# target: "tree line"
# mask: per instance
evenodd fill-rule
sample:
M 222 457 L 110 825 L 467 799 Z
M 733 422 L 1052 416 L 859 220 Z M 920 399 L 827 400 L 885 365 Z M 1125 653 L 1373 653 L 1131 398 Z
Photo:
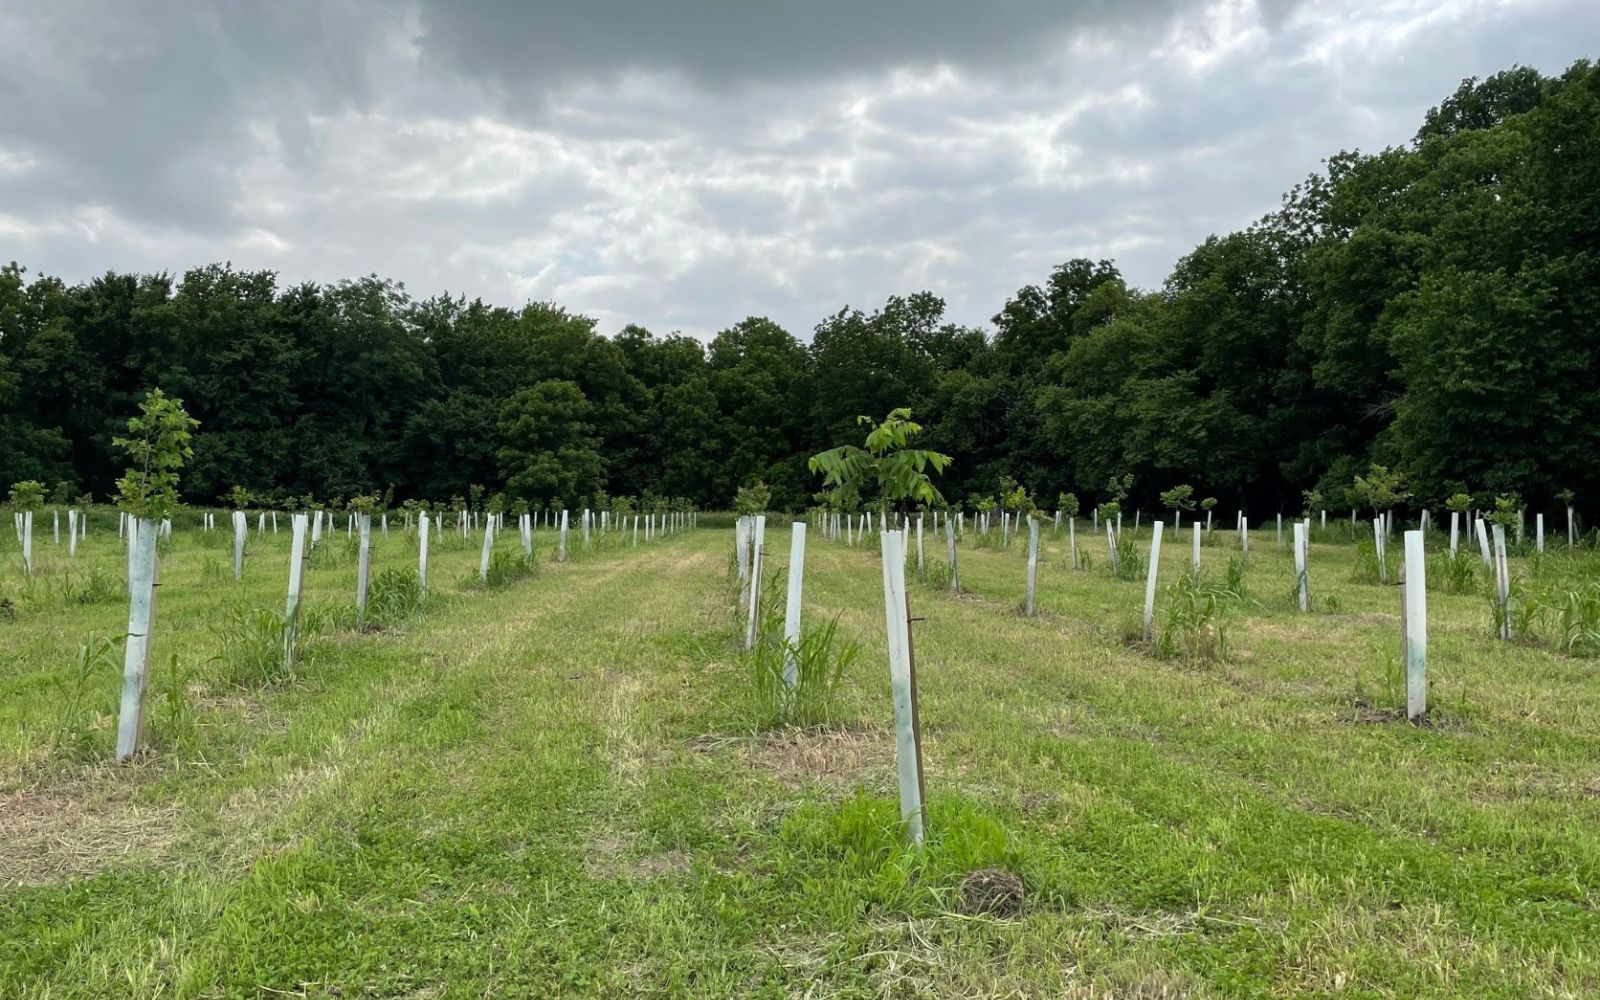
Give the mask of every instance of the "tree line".
M 1585 60 L 1552 78 L 1525 67 L 1469 81 L 1428 113 L 1411 143 L 1372 154 L 1342 152 L 1284 197 L 1281 207 L 1244 230 L 1210 238 L 1179 261 L 1159 290 L 1131 288 L 1111 261 L 1071 260 L 1011 296 L 987 331 L 948 322 L 942 300 L 928 292 L 892 297 L 874 311 L 844 308 L 816 324 L 808 343 L 760 316 L 734 323 L 707 344 L 630 325 L 609 338 L 590 319 L 545 302 L 513 310 L 459 297 L 412 298 L 398 283 L 373 276 L 330 284 L 281 285 L 273 273 L 212 264 L 181 275 L 112 273 L 78 284 L 0 267 L 0 483 L 30 479 L 106 496 L 121 471 L 112 445 L 148 388 L 159 386 L 199 421 L 182 487 L 188 502 L 217 502 L 238 486 L 261 496 L 349 497 L 373 492 L 434 501 L 486 491 L 539 504 L 611 495 L 683 497 L 703 507 L 727 507 L 739 486 L 764 480 L 775 508 L 801 509 L 822 487 L 808 456 L 859 438 L 856 417 L 908 407 L 925 430 L 921 443 L 956 460 L 936 481 L 946 499 L 962 503 L 1020 485 L 1042 499 L 1072 491 L 1094 501 L 1121 485 L 1129 503 L 1152 508 L 1178 482 L 1257 512 L 1298 509 L 1308 489 L 1330 508 L 1349 505 L 1355 478 L 1377 464 L 1398 473 L 1417 504 L 1516 492 L 1533 504 L 1600 491 L 1600 150 L 1600 70 Z

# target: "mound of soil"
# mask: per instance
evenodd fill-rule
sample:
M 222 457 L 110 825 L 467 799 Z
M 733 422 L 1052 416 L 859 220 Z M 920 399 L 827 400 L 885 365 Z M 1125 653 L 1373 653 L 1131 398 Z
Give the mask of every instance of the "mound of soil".
M 1001 868 L 985 868 L 970 872 L 963 880 L 960 887 L 960 907 L 962 912 L 971 915 L 1010 917 L 1020 913 L 1025 900 L 1025 892 L 1022 881 L 1015 875 Z

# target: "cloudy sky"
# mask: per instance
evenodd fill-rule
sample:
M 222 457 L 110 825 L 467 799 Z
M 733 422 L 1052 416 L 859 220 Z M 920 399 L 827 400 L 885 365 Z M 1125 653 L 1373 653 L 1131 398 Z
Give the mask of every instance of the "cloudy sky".
M 596 317 L 606 333 L 628 322 L 705 336 L 749 314 L 770 315 L 799 335 L 843 305 L 872 309 L 891 293 L 934 290 L 959 322 L 984 323 L 1013 291 L 1071 256 L 1114 257 L 1135 284 L 1157 287 L 1177 257 L 1209 234 L 1245 226 L 1335 150 L 1401 144 L 1461 78 L 1528 63 L 1548 73 L 1600 51 L 1600 3 L 1590 0 L 540 0 L 270 0 L 200 3 L 189 0 L 6 0 L 0 7 L 0 257 L 76 281 L 107 270 L 176 271 L 215 260 L 319 282 L 374 272 L 403 281 L 415 296 L 450 291 L 509 305 L 548 299 Z

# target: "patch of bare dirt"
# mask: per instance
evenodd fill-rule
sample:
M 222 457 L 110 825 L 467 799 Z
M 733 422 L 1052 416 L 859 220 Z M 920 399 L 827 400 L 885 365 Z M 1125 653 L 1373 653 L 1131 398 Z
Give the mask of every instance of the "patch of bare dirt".
M 1024 886 L 1016 875 L 1003 869 L 990 867 L 972 871 L 963 880 L 960 886 L 959 908 L 962 913 L 975 916 L 1012 917 L 1021 913 L 1026 897 Z

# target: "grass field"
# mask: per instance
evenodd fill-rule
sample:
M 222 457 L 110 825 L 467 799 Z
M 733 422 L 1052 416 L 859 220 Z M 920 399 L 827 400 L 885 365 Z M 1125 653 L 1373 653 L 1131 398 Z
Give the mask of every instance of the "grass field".
M 233 581 L 227 533 L 180 529 L 161 566 L 147 754 L 128 766 L 109 765 L 120 657 L 76 663 L 79 645 L 124 631 L 127 611 L 114 517 L 101 511 L 80 556 L 38 543 L 39 583 L 23 586 L 14 538 L 4 538 L 0 617 L 0 997 L 518 997 L 555 995 L 1221 997 L 1277 995 L 1575 997 L 1600 995 L 1600 669 L 1538 640 L 1495 642 L 1481 566 L 1472 593 L 1430 592 L 1430 716 L 1422 726 L 1401 721 L 1397 588 L 1365 581 L 1359 553 L 1333 529 L 1311 550 L 1313 614 L 1292 609 L 1290 557 L 1264 530 L 1223 605 L 1226 655 L 1215 658 L 1217 619 L 1196 630 L 1201 654 L 1134 643 L 1144 581 L 1110 577 L 1103 540 L 1079 535 L 1091 566 L 1068 569 L 1064 533 L 1047 536 L 1036 618 L 1021 617 L 1025 547 L 962 546 L 960 599 L 926 583 L 911 586 L 930 815 L 926 849 L 907 849 L 899 829 L 880 570 L 875 548 L 810 539 L 805 609 L 861 646 L 828 727 L 764 730 L 736 633 L 728 522 L 636 548 L 612 543 L 561 566 L 540 532 L 541 572 L 488 589 L 476 584 L 478 543 L 443 537 L 430 562 L 430 604 L 369 634 L 349 628 L 355 566 L 337 535 L 308 577 L 307 602 L 321 626 L 296 677 L 246 678 L 223 651 L 248 648 L 249 609 L 282 605 L 288 533 L 252 540 L 244 583 Z M 962 887 L 970 871 L 1014 872 L 1027 895 L 1016 913 L 980 913 Z M 1156 624 L 1163 625 L 1190 556 L 1187 534 L 1165 546 Z M 1528 592 L 1595 557 L 1513 560 Z M 413 565 L 415 550 L 397 531 L 376 544 L 378 570 Z M 1220 582 L 1237 541 L 1220 529 L 1203 550 L 1207 577 Z M 769 578 L 782 579 L 789 533 L 767 533 Z

